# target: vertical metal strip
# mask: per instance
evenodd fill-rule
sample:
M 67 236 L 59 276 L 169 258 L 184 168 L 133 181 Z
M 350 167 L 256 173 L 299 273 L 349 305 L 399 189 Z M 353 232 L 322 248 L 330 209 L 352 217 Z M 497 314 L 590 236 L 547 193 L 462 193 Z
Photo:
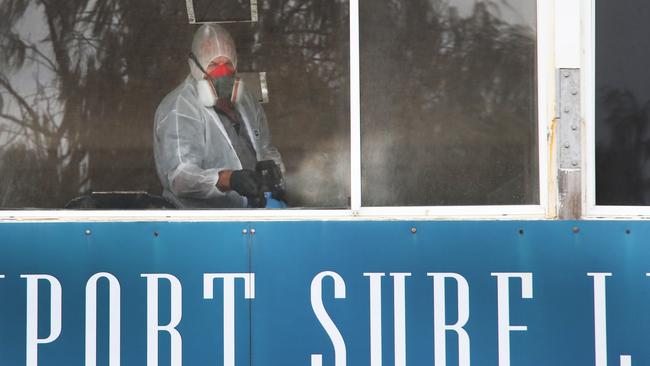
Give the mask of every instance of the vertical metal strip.
M 186 0 L 187 11 L 188 15 L 189 23 L 191 24 L 195 24 L 196 22 L 195 14 L 194 9 L 193 0 Z
M 560 69 L 560 93 L 559 114 L 560 118 L 559 135 L 561 143 L 559 156 L 561 169 L 581 169 L 581 134 L 580 97 L 579 92 L 580 84 L 579 69 Z
M 559 69 L 559 96 L 558 111 L 559 121 L 557 137 L 559 141 L 557 145 L 559 162 L 558 177 L 558 218 L 563 219 L 580 219 L 582 212 L 582 130 L 580 86 L 580 69 Z
M 261 94 L 261 103 L 268 103 L 269 101 L 269 96 L 266 72 L 260 72 L 259 75 Z
M 361 208 L 361 196 L 362 192 L 361 187 L 361 147 L 360 84 L 360 51 L 359 47 L 360 43 L 359 34 L 359 0 L 350 0 L 350 90 L 351 126 L 351 208 L 354 212 Z
M 251 21 L 253 22 L 257 22 L 258 20 L 258 7 L 257 0 L 250 0 L 251 14 Z

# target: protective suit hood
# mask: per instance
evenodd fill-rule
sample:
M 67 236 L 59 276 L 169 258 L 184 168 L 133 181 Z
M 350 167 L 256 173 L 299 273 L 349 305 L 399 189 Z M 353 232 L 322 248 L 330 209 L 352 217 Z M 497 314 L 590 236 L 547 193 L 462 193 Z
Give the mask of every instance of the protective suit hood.
M 192 44 L 192 52 L 203 69 L 207 69 L 208 65 L 217 57 L 224 57 L 230 60 L 235 70 L 237 69 L 237 56 L 235 44 L 229 33 L 221 26 L 217 24 L 204 24 L 195 33 Z M 196 80 L 200 80 L 204 78 L 204 74 L 192 59 L 188 60 L 193 78 Z

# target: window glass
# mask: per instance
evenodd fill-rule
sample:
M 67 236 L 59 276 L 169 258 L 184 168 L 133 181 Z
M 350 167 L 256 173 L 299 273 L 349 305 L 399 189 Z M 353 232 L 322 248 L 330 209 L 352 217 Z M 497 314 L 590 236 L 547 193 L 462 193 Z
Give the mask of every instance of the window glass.
M 650 30 L 650 2 L 638 0 L 598 0 L 596 4 L 596 92 L 595 98 L 596 126 L 596 205 L 650 205 L 650 73 L 647 68 L 650 61 L 650 39 L 646 36 Z
M 210 0 L 191 0 L 189 6 L 193 7 L 196 22 L 209 22 L 222 21 L 220 22 L 242 21 L 251 20 L 251 0 L 222 0 L 218 1 Z
M 531 0 L 495 1 L 451 0 L 366 0 L 360 2 L 362 133 L 362 203 L 366 206 L 413 206 L 539 204 L 539 193 L 537 127 L 536 26 L 536 2 Z
M 176 0 L 40 1 L 2 0 L 0 6 L 0 101 L 0 208 L 63 208 L 75 198 L 73 208 L 167 208 L 160 179 L 169 179 L 196 203 L 181 208 L 223 208 L 220 204 L 201 201 L 207 193 L 196 187 L 215 179 L 213 171 L 206 173 L 191 170 L 185 175 L 169 170 L 159 176 L 154 155 L 154 140 L 175 138 L 172 129 L 154 127 L 155 114 L 163 98 L 189 78 L 188 56 L 197 25 L 189 25 L 186 2 Z M 238 54 L 237 71 L 251 75 L 263 74 L 268 90 L 268 103 L 263 104 L 273 144 L 280 153 L 285 167 L 286 202 L 292 207 L 348 207 L 350 191 L 349 78 L 349 19 L 348 1 L 292 1 L 268 0 L 259 4 L 259 21 L 221 25 L 232 35 Z M 227 149 L 212 139 L 205 127 L 197 127 L 195 145 L 179 143 L 179 152 Z M 247 132 L 240 142 L 242 146 L 265 146 L 265 133 L 245 123 L 259 121 L 259 113 L 251 117 L 238 110 Z M 190 162 L 202 170 L 219 169 L 218 158 L 200 157 Z M 199 11 L 208 1 L 194 1 L 196 15 L 234 17 L 231 12 Z M 184 129 L 195 124 L 191 118 L 179 125 L 178 136 L 187 136 Z M 250 1 L 232 1 L 243 6 L 242 14 L 250 16 Z M 187 114 L 175 107 L 169 109 L 181 120 Z M 187 109 L 198 114 L 195 98 Z M 190 182 L 187 177 L 194 173 L 202 178 Z M 261 88 L 253 83 L 239 90 Z

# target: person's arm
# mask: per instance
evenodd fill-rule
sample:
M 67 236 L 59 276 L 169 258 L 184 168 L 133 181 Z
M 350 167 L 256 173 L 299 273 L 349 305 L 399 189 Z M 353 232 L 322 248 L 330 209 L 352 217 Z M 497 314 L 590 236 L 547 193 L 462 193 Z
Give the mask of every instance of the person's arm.
M 159 153 L 156 159 L 164 175 L 163 179 L 167 179 L 169 189 L 177 196 L 204 199 L 223 196 L 227 190 L 220 190 L 217 186 L 220 171 L 228 170 L 225 166 L 217 166 L 210 169 L 203 169 L 201 165 L 205 148 L 205 127 L 202 121 L 198 118 L 200 114 L 188 103 L 181 100 L 172 111 L 163 116 L 157 124 L 155 133 L 160 145 Z
M 219 172 L 219 179 L 217 183 L 217 188 L 222 191 L 234 190 L 241 195 L 247 197 L 250 207 L 261 208 L 265 207 L 266 201 L 264 195 L 261 176 L 256 172 L 245 169 L 240 170 L 224 170 Z

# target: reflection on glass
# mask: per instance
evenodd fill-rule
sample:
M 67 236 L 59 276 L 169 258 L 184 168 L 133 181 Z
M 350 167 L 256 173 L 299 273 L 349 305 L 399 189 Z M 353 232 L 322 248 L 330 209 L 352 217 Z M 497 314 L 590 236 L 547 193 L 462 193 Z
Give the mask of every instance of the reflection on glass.
M 130 191 L 132 197 L 141 197 L 143 191 L 160 196 L 161 190 L 153 159 L 152 133 L 154 113 L 162 98 L 189 74 L 187 58 L 196 26 L 189 25 L 186 2 L 175 0 L 42 1 L 4 0 L 0 4 L 0 111 L 0 208 L 62 208 L 74 198 L 96 192 Z M 291 207 L 345 207 L 349 203 L 349 33 L 347 1 L 286 1 L 268 0 L 260 10 L 260 22 L 228 25 L 238 47 L 240 72 L 265 71 L 268 78 L 270 103 L 264 105 L 276 146 L 282 153 L 287 170 L 286 181 Z M 103 200 L 107 195 L 91 196 Z
M 650 73 L 647 68 L 650 61 L 650 41 L 646 35 L 650 32 L 650 2 L 639 0 L 628 0 L 606 1 L 596 1 L 596 205 L 650 205 Z
M 237 21 L 242 21 L 251 20 L 251 0 L 221 0 L 217 1 L 213 0 L 191 0 L 194 6 L 195 20 L 196 22 Z
M 269 84 L 270 103 L 264 105 L 272 133 L 274 143 L 280 152 L 287 170 L 286 181 L 290 205 L 306 207 L 349 207 L 350 187 L 350 157 L 349 4 L 349 0 L 306 0 L 296 1 L 270 0 L 260 3 L 260 22 L 256 27 L 255 42 L 251 42 L 252 58 L 251 70 L 266 71 Z
M 360 2 L 361 52 L 362 138 L 362 201 L 365 206 L 397 206 L 535 204 L 539 202 L 537 138 L 536 63 L 536 2 L 532 0 L 502 1 L 444 0 L 409 0 L 381 1 L 368 0 Z

